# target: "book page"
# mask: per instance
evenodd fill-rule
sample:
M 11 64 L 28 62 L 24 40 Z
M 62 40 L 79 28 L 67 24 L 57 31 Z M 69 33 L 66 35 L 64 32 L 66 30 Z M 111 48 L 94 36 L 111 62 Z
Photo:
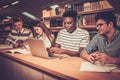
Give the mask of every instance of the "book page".
M 80 67 L 80 71 L 84 71 L 97 72 L 111 72 L 112 70 L 117 68 L 117 65 L 112 64 L 108 64 L 102 65 L 99 63 L 91 64 L 93 63 L 87 62 L 82 62 Z
M 8 53 L 12 53 L 12 54 L 16 53 L 27 54 L 31 53 L 30 50 L 19 48 L 15 49 L 12 49 L 3 51 L 3 52 Z
M 5 49 L 12 48 L 12 47 L 7 45 L 1 44 L 0 45 L 0 49 Z

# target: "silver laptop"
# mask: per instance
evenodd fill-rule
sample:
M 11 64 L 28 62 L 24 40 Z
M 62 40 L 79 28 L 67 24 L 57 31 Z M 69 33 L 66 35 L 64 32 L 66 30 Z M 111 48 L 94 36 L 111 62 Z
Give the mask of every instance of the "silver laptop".
M 28 39 L 27 40 L 27 41 L 29 45 L 31 52 L 32 55 L 35 56 L 36 56 L 49 59 L 52 58 L 63 58 L 70 57 L 62 54 L 57 54 L 49 55 L 49 54 L 44 44 L 43 40 L 39 40 L 31 38 L 30 38 Z

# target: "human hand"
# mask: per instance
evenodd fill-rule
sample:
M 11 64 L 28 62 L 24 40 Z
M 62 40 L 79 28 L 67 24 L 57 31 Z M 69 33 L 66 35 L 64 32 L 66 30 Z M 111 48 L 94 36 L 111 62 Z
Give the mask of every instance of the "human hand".
M 17 40 L 13 46 L 15 48 L 19 48 L 23 46 L 24 41 L 22 40 Z
M 97 61 L 96 56 L 100 53 L 97 51 L 92 53 L 88 56 L 87 60 L 91 62 L 91 63 L 95 63 Z
M 54 47 L 47 49 L 51 52 L 49 53 L 59 54 L 63 53 L 63 49 L 55 47 Z
M 113 60 L 113 58 L 104 53 L 100 53 L 102 54 L 98 54 L 96 57 L 96 60 L 100 62 L 102 65 L 107 64 L 111 64 Z
M 13 48 L 18 48 L 19 46 L 18 42 L 17 44 L 16 42 L 14 45 L 13 43 Z

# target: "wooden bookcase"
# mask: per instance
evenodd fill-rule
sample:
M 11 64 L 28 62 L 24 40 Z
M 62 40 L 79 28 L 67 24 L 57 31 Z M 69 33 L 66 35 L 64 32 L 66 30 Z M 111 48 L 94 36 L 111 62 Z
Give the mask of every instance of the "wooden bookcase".
M 109 11 L 113 11 L 114 9 L 109 3 L 108 1 L 110 0 L 93 0 L 96 2 L 89 2 L 92 0 L 87 0 L 87 2 L 81 3 L 81 0 L 77 0 L 77 2 L 72 2 L 72 3 L 74 6 L 74 11 L 75 9 L 78 13 L 78 18 L 79 16 L 78 21 L 78 25 L 82 28 L 86 28 L 84 29 L 89 28 L 95 28 L 95 24 L 94 19 L 96 13 L 100 12 Z M 42 19 L 46 24 L 50 30 L 54 29 L 55 31 L 55 28 L 58 29 L 57 31 L 61 29 L 59 28 L 62 27 L 62 22 L 61 24 L 62 20 L 62 15 L 53 15 L 55 16 L 43 17 L 42 18 Z M 87 17 L 87 19 L 84 20 L 85 22 L 88 18 L 88 20 L 87 22 L 91 22 L 87 24 L 86 25 L 81 25 L 81 21 L 82 19 L 82 23 L 83 21 L 83 19 L 81 18 L 85 18 L 83 17 Z M 59 22 L 56 21 L 61 19 L 61 22 L 57 21 Z M 58 25 L 56 25 L 57 23 L 61 23 Z M 52 21 L 52 19 L 54 23 L 52 23 L 51 24 Z M 84 24 L 86 23 L 84 22 L 83 24 Z M 55 25 L 53 26 L 52 24 L 53 24 Z M 53 28 L 51 27 L 55 27 Z M 83 9 L 80 9 L 81 8 Z
M 95 27 L 95 19 L 94 21 L 95 15 L 99 12 L 109 11 L 113 11 L 115 10 L 109 2 L 108 1 L 110 0 L 92 0 L 94 1 L 88 0 L 83 1 L 81 0 L 75 0 L 77 1 L 72 1 L 72 3 L 68 3 L 66 4 L 70 4 L 74 5 L 74 9 L 72 6 L 72 8 L 78 12 L 78 27 L 83 28 L 89 31 L 91 36 L 93 37 L 95 33 L 96 35 L 97 31 Z M 62 19 L 62 15 L 53 15 L 55 16 L 46 17 L 42 17 L 42 19 L 46 24 L 47 22 L 48 28 L 53 32 L 57 32 L 55 33 L 59 32 L 59 30 L 63 29 L 63 26 L 62 25 L 58 26 L 51 26 L 51 22 L 49 22 L 53 19 Z
M 12 25 L 11 23 L 6 23 L 4 24 L 0 24 L 0 44 L 3 44 L 4 43 L 7 36 L 11 29 Z

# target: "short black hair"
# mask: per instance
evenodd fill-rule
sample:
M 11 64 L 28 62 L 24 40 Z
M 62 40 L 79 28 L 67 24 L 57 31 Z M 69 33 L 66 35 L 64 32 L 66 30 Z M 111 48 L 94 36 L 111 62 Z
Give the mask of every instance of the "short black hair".
M 116 18 L 116 17 L 111 11 L 107 11 L 105 12 L 99 12 L 95 17 L 95 21 L 98 21 L 100 19 L 104 20 L 107 24 L 111 21 L 113 22 L 114 27 L 117 27 Z
M 14 22 L 12 23 L 17 22 L 22 22 L 22 19 L 19 17 L 13 17 L 12 21 Z
M 76 20 L 76 19 L 78 15 L 77 16 L 77 11 L 67 11 L 63 13 L 63 17 L 71 17 Z

